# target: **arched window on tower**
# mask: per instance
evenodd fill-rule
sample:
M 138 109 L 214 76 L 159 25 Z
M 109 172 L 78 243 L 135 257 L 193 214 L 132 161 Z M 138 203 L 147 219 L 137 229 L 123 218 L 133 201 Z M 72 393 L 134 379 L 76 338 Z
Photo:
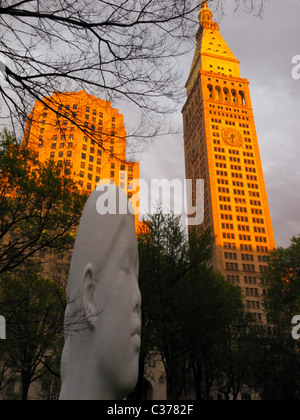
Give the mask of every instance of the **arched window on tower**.
M 224 88 L 225 101 L 229 102 L 230 100 L 229 90 L 226 88 Z
M 239 95 L 241 100 L 241 104 L 244 105 L 246 105 L 245 96 L 243 91 L 239 91 Z
M 209 97 L 209 98 L 213 99 L 213 89 L 212 85 L 208 85 Z
M 222 89 L 218 86 L 215 87 L 216 93 L 216 99 L 221 101 L 222 99 L 221 90 Z
M 238 99 L 236 90 L 233 89 L 231 92 L 232 96 L 232 102 L 234 103 L 238 103 Z

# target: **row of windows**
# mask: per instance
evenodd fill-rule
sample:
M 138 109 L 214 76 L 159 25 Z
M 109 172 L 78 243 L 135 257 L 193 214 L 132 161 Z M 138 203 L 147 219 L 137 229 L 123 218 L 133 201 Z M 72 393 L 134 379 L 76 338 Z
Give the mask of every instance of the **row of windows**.
M 221 171 L 217 170 L 216 172 L 217 176 L 222 176 L 227 177 L 228 176 L 228 172 L 226 171 Z
M 239 150 L 232 149 L 228 149 L 229 154 L 231 155 L 240 156 L 240 154 Z M 216 147 L 214 147 L 214 152 L 223 153 L 225 154 L 226 152 L 224 148 Z M 246 157 L 254 157 L 254 154 L 251 152 L 243 152 L 243 156 Z M 255 164 L 254 160 L 244 159 L 244 163 L 246 164 L 250 164 L 254 165 Z M 230 156 L 230 161 L 241 162 L 241 160 L 240 158 L 236 158 L 234 159 L 231 157 Z M 215 136 L 219 137 L 219 133 L 213 133 L 213 136 Z M 218 144 L 220 143 L 219 141 Z
M 58 144 L 56 143 L 52 143 L 51 148 L 52 149 L 54 150 L 58 148 Z M 73 142 L 69 142 L 67 145 L 67 147 L 71 149 L 72 147 L 73 149 Z M 60 149 L 64 149 L 66 144 L 64 143 L 60 143 L 59 146 Z
M 65 157 L 69 158 L 72 157 L 72 153 L 73 152 L 69 151 L 67 152 Z M 51 152 L 50 155 L 50 159 L 54 159 L 56 154 L 55 152 Z M 59 152 L 58 154 L 58 158 L 63 158 L 64 156 L 64 152 Z
M 86 185 L 86 189 L 89 191 L 93 190 L 92 189 L 92 185 L 91 183 L 87 183 Z M 84 187 L 84 183 L 83 181 L 79 181 L 79 185 L 83 188 Z M 95 186 L 96 189 L 97 185 L 97 183 Z
M 79 185 L 83 188 L 85 184 L 87 190 L 90 191 L 92 190 L 92 184 L 89 182 L 86 184 L 81 180 L 79 181 Z M 129 199 L 131 198 L 133 194 L 132 192 L 128 192 L 128 194 L 127 194 Z M 97 182 L 95 185 L 94 183 L 94 188 L 96 188 L 98 184 Z M 121 188 L 123 188 L 125 187 L 121 185 L 122 183 L 120 185 Z
M 90 164 L 95 162 L 97 165 L 101 165 L 101 159 L 97 158 L 96 160 L 93 155 L 92 157 L 90 154 L 89 159 Z M 85 153 L 82 153 L 82 157 L 81 155 L 83 161 L 81 163 L 81 169 L 85 169 L 86 165 L 85 161 L 87 157 Z M 126 166 L 122 164 L 121 166 L 120 164 L 120 171 L 126 171 Z M 131 165 L 127 168 L 129 173 L 133 173 L 133 165 L 132 167 Z M 115 163 L 111 163 L 111 169 L 115 169 L 116 168 L 116 164 Z M 89 164 L 89 170 L 93 170 L 93 166 Z M 131 180 L 132 180 L 132 175 L 128 175 L 128 179 Z
M 71 105 L 65 105 L 60 104 L 58 107 L 58 110 L 62 110 L 64 109 L 69 110 L 71 109 Z M 78 106 L 77 104 L 73 104 L 72 108 L 75 112 L 76 111 L 78 110 Z M 85 109 L 86 114 L 91 112 L 91 108 L 87 106 Z M 97 111 L 96 109 L 92 109 L 92 112 L 93 116 L 97 116 Z M 100 118 L 103 118 L 104 116 L 103 112 L 99 112 L 99 114 L 98 114 Z M 114 117 L 112 117 L 112 121 L 115 122 L 116 118 Z M 44 113 L 43 116 L 46 117 L 47 115 L 47 113 Z M 47 109 L 47 108 L 48 107 L 44 108 Z
M 244 284 L 249 285 L 257 285 L 258 282 L 256 277 L 254 277 L 244 276 Z M 239 284 L 241 283 L 241 279 L 239 275 L 235 275 L 229 274 L 227 276 L 227 280 L 233 283 Z M 254 297 L 255 294 L 256 296 L 256 291 L 250 292 L 250 288 L 249 288 L 248 296 L 250 296 L 252 292 Z M 257 289 L 252 289 L 255 290 Z
M 234 172 L 231 174 L 232 178 L 241 179 L 243 179 L 243 177 L 242 173 L 234 173 Z
M 244 279 L 244 283 L 246 284 L 253 285 L 251 284 L 256 285 L 257 283 L 257 279 L 258 278 L 254 277 L 245 276 Z
M 227 211 L 232 211 L 232 207 L 225 204 L 220 204 L 220 210 Z M 252 219 L 252 223 L 260 224 L 264 224 L 265 223 L 264 219 L 260 219 L 256 217 L 253 217 Z M 238 213 L 248 213 L 248 211 L 246 207 L 236 207 L 235 210 Z M 249 218 L 244 216 L 237 216 L 237 221 L 240 222 L 244 222 L 249 223 Z M 222 212 L 221 217 L 221 219 L 224 220 L 233 220 L 232 215 L 228 214 L 223 214 Z M 254 211 L 252 212 L 253 214 L 255 209 L 251 209 Z
M 246 194 L 245 190 L 235 189 L 233 189 L 233 191 L 234 195 L 243 196 L 247 195 Z M 218 187 L 218 192 L 221 193 L 230 194 L 230 189 L 228 188 L 222 187 Z M 251 197 L 255 197 L 260 198 L 260 193 L 258 192 L 252 191 L 248 191 L 248 196 Z M 228 182 L 224 181 L 223 182 L 219 182 L 226 185 L 228 185 Z
M 93 180 L 93 176 L 92 173 L 88 173 L 87 175 L 87 179 L 91 181 Z M 81 178 L 84 178 L 85 176 L 85 174 L 82 170 L 79 174 L 80 179 Z M 95 181 L 97 184 L 100 180 L 100 176 L 95 176 Z
M 224 249 L 233 250 L 237 250 L 237 246 L 236 243 L 230 242 L 224 242 L 223 247 Z M 243 251 L 253 252 L 253 246 L 250 244 L 241 244 L 240 246 L 240 250 Z M 269 251 L 268 247 L 260 246 L 256 246 L 256 250 L 257 252 L 266 253 L 266 254 L 270 252 Z M 258 261 L 261 262 L 266 262 L 267 260 L 267 256 L 265 255 L 258 255 Z M 248 257 L 245 255 L 250 255 L 248 254 L 243 254 L 245 259 L 246 261 Z
M 245 105 L 245 96 L 243 91 L 241 91 L 237 92 L 235 89 L 231 89 L 231 91 L 226 87 L 222 89 L 220 86 L 217 86 L 213 87 L 210 83 L 207 87 L 210 100 L 211 99 L 215 99 L 221 101 L 232 102 L 232 103 Z
M 259 310 L 261 309 L 261 305 L 259 301 L 247 301 L 247 306 L 248 310 Z M 254 314 L 257 322 L 261 322 L 262 320 L 262 315 L 260 314 Z M 249 297 L 250 295 L 250 294 L 248 295 Z M 247 293 L 245 294 L 247 295 Z
M 227 161 L 227 159 L 225 153 L 225 149 L 221 148 L 214 147 L 214 152 L 224 153 L 224 155 L 220 155 L 216 154 L 214 156 L 216 160 L 220 160 Z M 247 165 L 255 165 L 255 161 L 250 159 L 244 159 L 244 164 Z M 242 163 L 240 158 L 234 158 L 230 155 L 229 160 L 232 162 Z M 242 166 L 230 165 L 231 169 L 236 170 L 242 171 Z M 246 172 L 253 172 L 255 173 L 257 171 L 252 168 L 245 167 Z M 231 149 L 229 149 L 229 154 L 239 155 L 238 151 L 231 151 Z
M 267 238 L 265 237 L 255 236 L 255 240 L 256 242 L 267 243 Z
M 242 254 L 242 260 L 245 261 L 252 261 L 253 263 L 254 259 L 254 255 L 252 254 Z
M 218 197 L 220 202 L 224 202 L 231 203 L 231 197 L 229 196 L 220 196 Z M 234 198 L 234 202 L 237 204 L 246 204 L 246 199 L 236 198 Z M 250 204 L 254 206 L 262 206 L 260 201 L 252 200 L 250 200 Z M 261 214 L 262 216 L 262 210 L 260 211 L 256 209 L 251 209 L 252 214 Z M 247 214 L 247 211 L 246 212 Z
M 242 116 L 238 115 L 225 114 L 224 112 L 220 113 L 222 112 L 211 111 L 210 109 L 210 113 L 211 115 L 220 116 L 224 116 L 232 118 L 242 120 L 240 119 L 249 121 L 249 118 L 247 117 Z M 211 109 L 212 108 L 216 108 L 216 106 L 212 104 L 210 104 Z M 222 106 L 218 106 L 218 109 L 223 109 L 223 107 Z M 221 123 L 221 120 L 219 120 L 219 123 Z M 236 112 L 235 108 L 234 111 Z M 247 113 L 246 111 L 245 113 Z M 215 121 L 216 123 L 216 120 Z
M 213 139 L 213 143 L 216 144 L 220 145 L 221 144 L 220 140 Z M 253 149 L 251 145 L 245 145 L 246 149 L 250 150 L 254 150 Z M 218 133 L 214 133 L 213 131 L 212 135 L 215 137 L 220 137 L 220 134 Z M 232 157 L 230 160 L 232 161 Z M 253 153 L 248 153 L 251 154 Z M 239 161 L 240 163 L 240 158 Z M 244 153 L 246 153 L 245 151 Z M 236 154 L 238 154 L 237 152 Z
M 102 125 L 103 125 L 102 121 L 99 121 L 97 129 L 96 129 L 96 125 L 94 123 L 90 124 L 86 121 L 85 121 L 83 125 L 85 128 L 89 128 L 93 131 L 95 131 L 97 130 L 98 133 L 103 133 L 103 129 Z M 59 127 L 65 127 L 69 124 L 67 123 L 70 122 L 71 125 L 76 125 L 76 123 L 74 120 L 68 121 L 69 120 L 63 120 L 63 122 L 62 122 L 59 120 L 56 121 L 56 126 Z M 105 135 L 109 135 L 113 137 L 115 136 L 115 130 L 111 128 L 109 129 L 111 130 L 106 129 Z M 45 132 L 45 129 L 41 127 L 40 132 L 41 134 Z M 68 128 L 64 128 L 64 131 L 68 130 L 66 129 Z
M 226 270 L 239 271 L 240 271 L 239 267 L 240 267 L 238 263 L 230 262 L 225 262 L 225 266 Z M 254 264 L 242 264 L 242 271 L 245 272 L 256 272 L 256 268 Z M 265 272 L 268 268 L 269 267 L 260 265 L 259 267 L 259 271 L 260 273 Z M 235 259 L 237 258 L 233 258 L 231 259 Z
M 236 284 L 240 284 L 241 283 L 241 279 L 239 275 L 235 275 L 229 274 L 227 276 L 227 280 L 231 282 Z M 244 284 L 251 285 L 257 285 L 257 278 L 255 277 L 244 276 Z M 248 289 L 247 287 L 247 295 L 250 296 L 250 295 L 257 296 L 255 289 L 253 289 L 253 292 L 250 292 L 250 288 Z
M 93 172 L 94 170 L 94 165 L 90 164 L 88 164 L 88 171 Z M 86 169 L 86 164 L 85 162 L 81 162 L 80 168 L 82 169 Z M 96 172 L 99 174 L 101 172 L 101 168 L 100 167 L 96 167 Z M 100 159 L 98 160 L 97 158 L 97 165 L 101 165 L 101 161 Z
M 235 243 L 228 242 L 224 242 L 223 247 L 225 249 L 234 250 L 238 249 L 237 248 Z
M 259 292 L 257 288 L 245 288 L 245 292 L 246 296 L 259 296 Z M 260 309 L 260 306 L 257 305 L 257 303 L 259 304 L 259 302 L 254 302 L 252 303 L 255 303 L 256 308 L 253 309 Z
M 230 214 L 224 214 L 222 213 L 221 215 L 221 219 L 224 220 L 233 220 L 233 216 Z
M 235 84 L 234 81 L 233 83 L 232 81 L 231 84 L 234 88 Z M 225 80 L 223 82 L 225 86 L 227 83 L 227 81 Z M 231 108 L 226 108 L 227 111 L 231 111 Z M 216 79 L 216 83 L 219 83 L 219 81 L 220 80 Z M 242 84 L 239 84 L 239 87 L 242 88 Z M 210 65 L 210 68 L 213 68 L 213 65 Z M 211 81 L 211 78 L 208 78 L 209 81 Z M 211 32 L 212 35 L 215 33 Z M 215 40 L 214 36 L 212 39 Z M 229 69 L 230 72 L 233 70 Z M 224 70 L 224 68 L 220 68 L 223 70 Z M 220 69 L 219 65 L 218 68 L 219 69 Z M 245 113 L 247 113 L 246 110 Z M 220 44 L 219 46 L 221 46 Z M 244 112 L 243 110 L 242 112 Z M 223 110 L 223 107 L 222 108 Z M 234 110 L 235 112 L 235 109 Z
M 233 260 L 237 260 L 238 258 L 238 254 L 235 252 L 225 252 L 224 254 L 224 258 L 226 259 Z M 244 261 L 249 261 L 254 262 L 254 255 L 252 254 L 246 254 L 242 253 L 241 256 L 241 260 Z M 267 256 L 258 255 L 258 262 L 266 262 L 267 260 Z
M 256 271 L 255 266 L 254 264 L 242 264 L 243 268 L 243 271 L 254 272 Z
M 250 159 L 244 159 L 244 163 L 247 164 L 251 165 L 255 165 L 255 161 Z
M 72 163 L 71 160 L 65 160 L 64 162 L 66 166 L 71 167 L 72 167 Z M 60 167 L 61 166 L 63 165 L 63 160 L 58 160 L 57 163 Z M 50 159 L 52 159 L 55 157 L 51 156 L 50 155 Z
M 52 142 L 57 142 L 57 140 L 59 140 L 57 135 L 54 135 L 52 139 L 54 141 Z M 60 138 L 61 141 L 65 141 L 66 139 L 66 135 L 61 135 Z M 69 140 L 74 140 L 74 135 L 72 134 L 70 135 L 69 136 Z M 62 144 L 64 144 L 63 142 Z
M 85 174 L 85 172 L 81 171 L 79 175 L 81 179 L 82 178 L 85 178 L 85 175 L 87 178 L 88 180 L 92 181 L 94 177 L 93 177 L 92 173 Z M 110 173 L 110 177 L 113 179 L 114 178 L 116 174 L 115 171 L 111 171 Z M 97 184 L 100 180 L 100 176 L 96 175 L 98 176 L 95 176 L 95 181 Z M 120 181 L 120 187 L 123 188 L 125 188 L 125 182 Z M 128 189 L 132 189 L 132 185 L 129 184 L 128 187 Z M 101 170 L 100 172 L 100 168 L 97 168 L 98 171 L 96 172 L 100 174 Z
M 250 197 L 255 197 L 260 198 L 260 193 L 259 192 L 249 191 L 249 193 L 248 193 Z
M 241 110 L 237 108 L 225 107 L 221 105 L 218 105 L 210 104 L 209 107 L 214 109 L 223 110 L 221 111 L 225 110 L 230 112 L 234 112 L 239 114 L 240 112 L 247 115 L 248 114 L 247 110 Z M 214 115 L 230 117 L 231 118 L 236 118 L 249 121 L 249 120 L 248 116 L 246 119 L 244 116 L 234 115 L 222 112 L 223 113 L 218 112 L 214 112 Z M 213 122 L 217 122 L 221 123 L 221 120 L 216 120 Z M 213 114 L 212 110 L 211 112 L 210 110 L 210 114 Z
M 250 226 L 248 225 L 238 225 L 238 231 L 250 232 Z M 222 229 L 233 230 L 234 230 L 234 225 L 229 223 L 222 223 Z M 265 228 L 261 227 L 254 226 L 253 228 L 255 233 L 266 233 L 266 232 Z M 232 220 L 232 216 L 227 218 L 229 219 L 227 220 Z
M 89 148 L 89 152 L 90 154 L 94 154 L 95 152 L 95 147 L 92 146 Z M 87 151 L 88 147 L 85 143 L 84 145 L 83 143 L 82 148 L 83 151 Z M 99 149 L 98 148 L 97 153 L 98 156 L 102 156 L 102 151 L 103 150 Z
M 241 159 L 237 157 L 234 157 L 230 156 L 229 159 L 230 162 L 241 163 Z

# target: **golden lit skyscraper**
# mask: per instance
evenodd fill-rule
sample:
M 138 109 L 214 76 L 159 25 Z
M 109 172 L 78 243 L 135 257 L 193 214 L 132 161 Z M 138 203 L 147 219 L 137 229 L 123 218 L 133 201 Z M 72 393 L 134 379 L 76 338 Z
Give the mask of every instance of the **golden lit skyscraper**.
M 261 300 L 264 291 L 259 287 L 259 276 L 265 269 L 267 252 L 275 247 L 274 237 L 262 167 L 250 95 L 248 81 L 240 76 L 239 63 L 219 32 L 219 25 L 214 22 L 211 12 L 206 2 L 202 5 L 199 17 L 200 25 L 196 38 L 197 46 L 187 84 L 187 100 L 183 110 L 186 175 L 187 179 L 205 179 L 205 221 L 198 229 L 211 227 L 215 236 L 215 247 L 211 266 L 220 271 L 231 281 L 240 285 L 244 292 L 248 307 L 259 322 L 263 317 L 263 310 Z
M 29 116 L 27 121 L 24 140 L 28 146 L 37 151 L 41 163 L 51 159 L 70 168 L 70 173 L 81 189 L 92 192 L 101 180 L 113 180 L 115 184 L 124 190 L 130 199 L 138 191 L 132 189 L 131 181 L 139 178 L 139 163 L 126 161 L 126 133 L 123 116 L 115 109 L 111 107 L 111 103 L 100 99 L 81 91 L 82 92 L 60 93 L 56 92 L 50 97 L 45 97 L 43 102 L 37 101 L 33 110 Z M 138 214 L 136 214 L 136 223 L 138 226 Z

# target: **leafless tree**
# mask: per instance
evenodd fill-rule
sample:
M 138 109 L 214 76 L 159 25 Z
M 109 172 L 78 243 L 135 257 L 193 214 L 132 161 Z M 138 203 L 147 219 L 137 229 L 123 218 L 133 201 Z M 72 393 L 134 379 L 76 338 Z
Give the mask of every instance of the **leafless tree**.
M 177 95 L 174 85 L 178 73 L 174 59 L 183 53 L 183 41 L 196 31 L 190 30 L 194 24 L 192 20 L 202 1 L 180 0 L 126 0 L 122 1 L 88 0 L 28 0 L 20 1 L 2 0 L 0 4 L 0 41 L 2 60 L 6 65 L 6 82 L 0 89 L 1 98 L 9 111 L 12 124 L 19 122 L 23 126 L 34 101 L 50 95 L 55 91 L 66 91 L 82 89 L 104 99 L 128 100 L 152 117 L 157 113 L 165 113 L 171 109 L 167 104 L 157 105 L 160 98 L 176 99 Z
M 8 117 L 14 129 L 24 128 L 27 116 L 33 107 L 35 100 L 40 100 L 56 91 L 75 91 L 83 89 L 94 95 L 117 104 L 125 100 L 137 109 L 137 123 L 142 120 L 143 132 L 139 132 L 140 137 L 149 136 L 146 127 L 148 121 L 154 132 L 158 122 L 174 109 L 184 90 L 182 83 L 178 83 L 180 74 L 177 58 L 186 52 L 192 45 L 186 41 L 193 39 L 196 32 L 197 12 L 204 0 L 6 0 L 0 0 L 0 69 L 6 80 L 0 80 L 0 91 L 2 110 L 0 124 L 4 125 L 8 123 Z M 233 0 L 237 6 L 256 8 L 256 3 L 262 4 L 265 0 Z M 212 7 L 219 7 L 223 0 L 208 0 Z

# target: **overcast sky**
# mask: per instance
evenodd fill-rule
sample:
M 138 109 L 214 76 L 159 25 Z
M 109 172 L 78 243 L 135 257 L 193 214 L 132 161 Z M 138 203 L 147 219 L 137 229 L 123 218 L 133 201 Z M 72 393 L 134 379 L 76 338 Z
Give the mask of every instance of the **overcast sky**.
M 219 22 L 221 33 L 235 55 L 240 61 L 241 77 L 246 78 L 250 81 L 250 89 L 268 195 L 276 242 L 277 246 L 289 246 L 291 237 L 300 235 L 300 170 L 299 166 L 300 148 L 300 120 L 299 116 L 300 104 L 300 80 L 292 79 L 292 58 L 300 53 L 300 0 L 266 0 L 263 18 L 257 18 L 252 14 L 248 14 L 243 11 L 233 12 L 233 0 L 227 0 L 225 14 Z M 155 178 L 185 178 L 183 134 L 157 138 L 140 157 L 141 169 L 141 178 L 148 180 Z M 184 76 L 182 82 L 186 82 L 194 53 L 190 52 L 183 61 Z M 180 111 L 174 118 L 175 125 L 182 126 Z
M 235 0 L 223 0 L 225 14 L 221 18 L 215 13 L 215 19 L 219 24 L 221 33 L 235 55 L 240 61 L 241 77 L 246 78 L 250 81 L 251 96 L 267 189 L 276 242 L 278 246 L 289 246 L 291 237 L 300 235 L 300 201 L 299 197 L 300 175 L 299 163 L 300 149 L 300 120 L 299 116 L 300 104 L 300 80 L 292 79 L 292 69 L 296 66 L 292 62 L 292 58 L 300 54 L 300 0 L 265 0 L 264 13 L 260 19 L 252 13 L 247 13 L 242 10 L 234 11 Z M 181 111 L 172 118 L 174 128 L 179 130 L 181 134 L 165 136 L 154 139 L 143 153 L 135 156 L 140 162 L 140 176 L 149 183 L 154 178 L 185 179 L 184 155 Z M 180 61 L 183 72 L 181 87 L 185 85 L 190 69 L 194 53 L 194 49 Z M 113 107 L 118 107 L 124 116 L 130 132 L 130 124 L 135 123 L 135 114 L 130 106 L 113 103 Z M 255 4 L 261 0 L 253 0 Z M 213 3 L 221 0 L 212 0 Z

